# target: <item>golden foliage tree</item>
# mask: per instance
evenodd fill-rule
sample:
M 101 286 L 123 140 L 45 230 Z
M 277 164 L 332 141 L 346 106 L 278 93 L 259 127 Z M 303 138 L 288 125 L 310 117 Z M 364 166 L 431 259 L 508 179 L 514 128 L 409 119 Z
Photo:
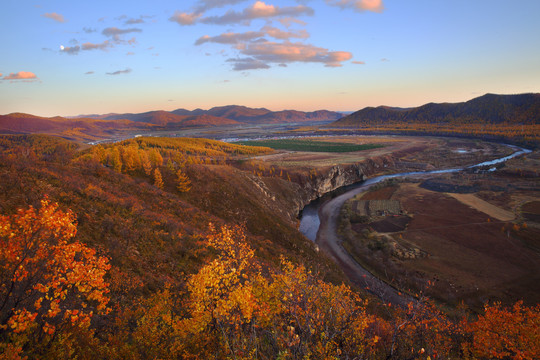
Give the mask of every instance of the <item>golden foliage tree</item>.
M 159 188 L 162 189 L 164 185 L 162 178 L 162 176 L 160 171 L 157 167 L 154 171 L 153 175 L 154 181 L 154 185 Z
M 211 234 L 208 239 L 208 244 L 219 252 L 218 258 L 202 268 L 199 272 L 188 279 L 188 290 L 190 295 L 188 303 L 190 318 L 183 320 L 183 328 L 187 329 L 191 339 L 195 340 L 191 345 L 201 357 L 205 359 L 205 354 L 210 357 L 214 353 L 233 355 L 237 358 L 251 359 L 255 350 L 254 339 L 250 338 L 248 329 L 254 326 L 255 313 L 259 307 L 254 288 L 258 282 L 263 281 L 262 277 L 254 260 L 254 252 L 247 243 L 243 232 L 240 228 L 223 227 L 220 232 L 211 226 Z
M 46 198 L 41 201 L 41 208 L 19 209 L 15 215 L 0 217 L 0 347 L 6 349 L 13 348 L 14 344 L 20 348 L 31 343 L 36 349 L 61 337 L 55 335 L 70 329 L 87 329 L 93 316 L 97 313 L 108 313 L 108 285 L 103 279 L 110 266 L 107 258 L 98 256 L 94 250 L 77 241 L 71 240 L 76 234 L 75 216 L 70 212 L 65 212 L 59 209 L 57 205 Z
M 178 191 L 183 192 L 188 192 L 191 188 L 191 182 L 188 176 L 180 169 L 176 172 L 177 182 L 177 187 Z
M 467 325 L 467 330 L 473 337 L 472 343 L 464 345 L 466 355 L 474 359 L 484 359 L 484 358 L 495 359 L 531 360 L 540 358 L 540 304 L 533 307 L 524 306 L 522 302 L 518 301 L 511 309 L 502 307 L 500 303 L 496 303 L 491 305 L 486 304 L 484 314 L 479 316 L 477 320 Z

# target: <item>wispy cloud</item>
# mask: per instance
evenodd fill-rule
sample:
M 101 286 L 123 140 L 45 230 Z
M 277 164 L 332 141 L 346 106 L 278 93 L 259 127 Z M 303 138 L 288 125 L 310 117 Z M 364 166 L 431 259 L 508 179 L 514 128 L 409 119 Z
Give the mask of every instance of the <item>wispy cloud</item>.
M 179 24 L 180 25 L 194 25 L 196 22 L 202 15 L 201 13 L 189 13 L 176 11 L 174 15 L 169 18 L 169 21 L 175 22 Z
M 137 28 L 119 29 L 121 28 L 113 27 L 107 27 L 109 28 L 105 28 L 102 32 L 103 35 L 110 37 L 112 37 L 114 41 L 121 41 L 120 36 L 129 33 L 138 32 L 142 32 L 142 30 Z
M 66 53 L 70 55 L 77 55 L 81 49 L 81 47 L 77 45 L 76 46 L 66 47 L 61 46 L 60 51 Z
M 51 19 L 57 22 L 64 23 L 65 21 L 63 15 L 54 12 L 52 13 L 47 13 L 40 15 L 43 17 Z
M 83 27 L 83 31 L 86 33 L 92 33 L 97 32 L 97 29 L 93 28 L 85 27 Z
M 2 80 L 33 80 L 37 79 L 37 77 L 34 73 L 26 71 L 19 71 L 21 72 L 14 73 L 10 73 L 10 74 L 3 77 Z M 1 74 L 0 74 L 1 77 L 3 75 Z
M 283 31 L 275 27 L 270 26 L 266 26 L 262 28 L 262 29 L 265 33 L 271 37 L 278 39 L 285 40 L 287 40 L 291 38 L 297 38 L 304 39 L 309 38 L 309 34 L 306 30 L 294 31 Z
M 86 50 L 84 51 L 91 50 L 105 50 L 108 48 L 112 47 L 112 44 L 107 40 L 101 43 L 89 43 L 91 42 L 83 43 L 82 46 L 82 50 Z
M 125 21 L 126 26 L 127 25 L 141 24 L 145 22 L 142 18 L 134 19 L 132 18 Z
M 226 61 L 233 63 L 233 70 L 238 71 L 250 70 L 263 69 L 268 69 L 271 67 L 270 66 L 262 61 L 252 58 L 231 58 Z
M 271 26 L 265 26 L 259 31 L 250 31 L 243 33 L 236 33 L 232 32 L 226 33 L 216 36 L 210 36 L 206 35 L 199 38 L 195 43 L 195 45 L 200 45 L 207 42 L 226 44 L 236 44 L 248 42 L 263 38 L 265 36 L 270 36 L 270 37 L 282 40 L 287 40 L 291 38 L 299 38 L 304 39 L 310 37 L 306 30 L 302 30 L 295 32 L 284 31 Z
M 225 44 L 236 44 L 240 42 L 244 42 L 264 37 L 265 33 L 261 31 L 250 31 L 243 33 L 235 33 L 231 32 L 212 37 L 207 35 L 203 36 L 196 41 L 194 45 L 200 45 L 204 43 L 209 42 Z
M 94 71 L 89 71 L 85 72 L 85 75 L 89 75 L 94 74 Z
M 254 57 L 256 59 L 268 63 L 293 63 L 291 62 L 321 63 L 329 67 L 337 67 L 342 66 L 342 62 L 352 59 L 352 53 L 344 51 L 330 51 L 327 49 L 307 44 L 299 43 L 294 43 L 287 41 L 282 43 L 266 41 L 247 44 L 246 48 L 241 51 L 242 54 Z
M 199 0 L 195 8 L 195 12 L 200 13 L 210 10 L 210 9 L 223 7 L 229 5 L 234 5 L 243 2 L 248 1 L 246 0 Z
M 262 1 L 256 1 L 252 6 L 245 9 L 241 12 L 238 12 L 231 10 L 225 13 L 225 15 L 219 16 L 213 16 L 202 18 L 200 21 L 207 24 L 214 24 L 225 25 L 243 23 L 249 23 L 253 20 L 258 19 L 267 19 L 279 17 L 294 17 L 304 15 L 314 15 L 314 10 L 308 6 L 302 5 L 286 7 L 280 7 L 272 5 L 268 5 Z
M 366 63 L 363 61 L 352 61 L 351 63 L 356 64 L 363 65 Z
M 248 0 L 199 0 L 193 8 L 191 12 L 176 11 L 174 15 L 169 18 L 169 20 L 177 23 L 180 25 L 194 25 L 198 19 L 202 17 L 204 13 L 210 10 L 216 8 L 220 8 L 229 5 L 234 5 Z
M 306 26 L 306 23 L 298 18 L 302 16 L 310 16 L 314 14 L 314 10 L 308 6 L 310 0 L 296 0 L 296 6 L 279 6 L 267 3 L 261 0 L 257 0 L 242 10 L 231 8 L 226 11 L 208 16 L 204 13 L 210 9 L 241 3 L 248 0 L 199 0 L 190 12 L 176 12 L 169 20 L 182 25 L 192 25 L 199 23 L 230 26 L 236 24 L 248 25 L 254 20 L 265 20 L 267 24 L 259 30 L 242 32 L 229 31 L 216 36 L 206 35 L 200 37 L 195 41 L 195 45 L 201 45 L 207 43 L 214 43 L 228 45 L 237 53 L 237 57 L 227 59 L 226 61 L 233 64 L 233 69 L 239 71 L 259 69 L 267 69 L 274 65 L 285 67 L 291 63 L 320 63 L 327 67 L 340 67 L 344 62 L 352 59 L 352 53 L 345 51 L 331 51 L 325 48 L 305 43 L 303 40 L 310 38 L 309 32 L 304 29 L 290 28 L 294 25 Z M 359 11 L 370 11 L 381 12 L 384 8 L 382 0 L 324 0 L 329 5 L 344 8 L 352 8 Z M 277 22 L 281 23 L 281 28 L 276 26 Z M 292 39 L 300 39 L 294 43 Z M 364 62 L 353 62 L 359 64 Z
M 129 68 L 124 69 L 126 70 L 119 70 L 112 72 L 108 73 L 110 72 L 105 73 L 108 75 L 118 75 L 131 73 L 133 71 Z
M 294 23 L 304 26 L 307 24 L 307 23 L 299 19 L 292 17 L 286 17 L 278 20 L 282 25 L 288 28 Z
M 146 23 L 146 20 L 144 19 L 150 19 L 154 16 L 144 15 L 142 15 L 137 18 L 130 18 L 125 21 L 124 24 L 128 25 L 141 24 Z
M 335 6 L 339 7 L 343 9 L 350 8 L 361 12 L 365 11 L 369 11 L 381 13 L 385 10 L 384 5 L 382 0 L 326 0 L 327 5 Z

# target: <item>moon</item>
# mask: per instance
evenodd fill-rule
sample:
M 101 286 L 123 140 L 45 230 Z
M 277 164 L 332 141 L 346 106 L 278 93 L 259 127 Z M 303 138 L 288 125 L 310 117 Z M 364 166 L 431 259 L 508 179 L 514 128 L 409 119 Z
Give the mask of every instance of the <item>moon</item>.
M 64 46 L 62 45 L 60 45 L 60 50 L 63 51 L 64 50 Z

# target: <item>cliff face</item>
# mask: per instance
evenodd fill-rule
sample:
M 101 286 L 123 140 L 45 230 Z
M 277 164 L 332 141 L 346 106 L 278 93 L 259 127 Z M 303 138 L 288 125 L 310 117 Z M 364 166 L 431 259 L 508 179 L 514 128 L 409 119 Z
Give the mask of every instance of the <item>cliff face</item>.
M 285 228 L 295 229 L 298 225 L 298 216 L 301 210 L 313 200 L 341 187 L 365 180 L 366 178 L 382 172 L 393 165 L 393 160 L 390 156 L 375 158 L 352 164 L 331 166 L 314 170 L 291 171 L 291 181 L 279 177 L 263 176 L 258 176 L 249 171 L 244 171 L 227 166 L 205 165 L 197 165 L 189 175 L 192 182 L 198 186 L 198 192 L 205 195 L 189 200 L 197 207 L 227 221 L 238 223 L 245 223 L 252 234 L 267 236 L 267 232 L 283 233 Z
M 394 162 L 393 158 L 389 156 L 371 158 L 355 164 L 341 164 L 317 170 L 312 176 L 291 182 L 281 180 L 272 182 L 272 179 L 258 179 L 258 187 L 263 188 L 263 182 L 265 191 L 261 191 L 261 197 L 265 205 L 269 207 L 292 222 L 296 222 L 299 212 L 308 204 L 312 201 L 320 197 L 341 187 L 353 184 L 365 180 L 369 177 L 382 172 L 387 168 L 393 166 Z

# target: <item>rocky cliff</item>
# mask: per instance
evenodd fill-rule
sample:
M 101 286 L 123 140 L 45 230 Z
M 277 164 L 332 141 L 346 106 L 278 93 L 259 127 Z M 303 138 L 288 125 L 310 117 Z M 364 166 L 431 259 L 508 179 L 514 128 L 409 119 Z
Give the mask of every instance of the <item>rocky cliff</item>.
M 313 200 L 342 187 L 366 180 L 369 177 L 382 173 L 387 169 L 393 166 L 395 160 L 390 156 L 384 156 L 365 160 L 361 162 L 350 164 L 340 164 L 324 168 L 318 168 L 313 170 L 309 176 L 299 176 L 291 181 L 279 180 L 267 178 L 261 178 L 253 179 L 259 189 L 262 199 L 266 206 L 270 207 L 276 212 L 284 216 L 291 222 L 296 222 L 299 214 L 302 209 Z

